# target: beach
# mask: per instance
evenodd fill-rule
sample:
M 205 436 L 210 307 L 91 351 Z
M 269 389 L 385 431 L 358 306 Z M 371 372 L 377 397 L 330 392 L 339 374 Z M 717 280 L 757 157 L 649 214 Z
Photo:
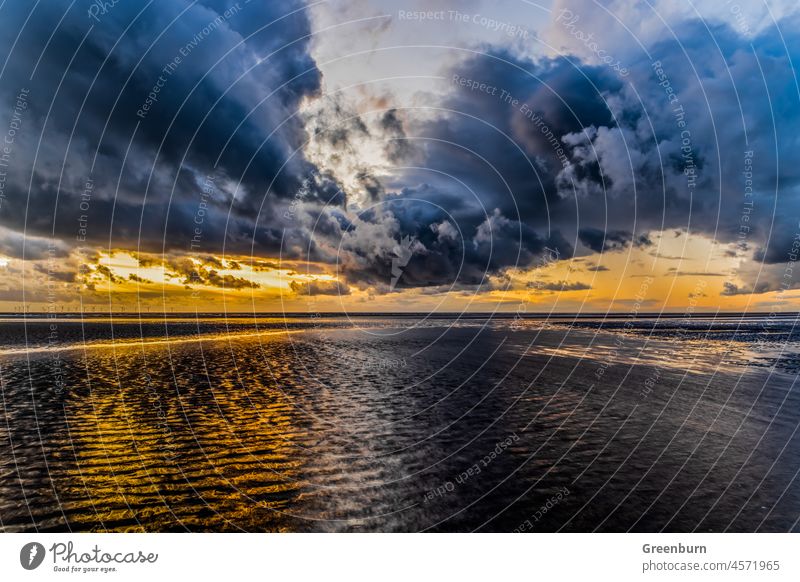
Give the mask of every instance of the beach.
M 3 402 L 0 424 L 0 523 L 4 531 L 454 531 L 672 531 L 797 531 L 800 514 L 800 411 L 795 379 L 798 342 L 792 318 L 696 318 L 692 320 L 607 319 L 422 316 L 317 317 L 129 316 L 6 317 L 0 324 L 0 372 Z

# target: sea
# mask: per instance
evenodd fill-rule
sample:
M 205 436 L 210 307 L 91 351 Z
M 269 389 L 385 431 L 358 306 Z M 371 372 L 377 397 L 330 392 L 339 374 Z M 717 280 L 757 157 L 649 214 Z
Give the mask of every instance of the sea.
M 27 314 L 0 314 L 0 530 L 10 532 L 130 531 L 297 532 L 800 532 L 800 389 L 795 385 L 800 367 L 799 314 L 586 315 L 454 314 Z

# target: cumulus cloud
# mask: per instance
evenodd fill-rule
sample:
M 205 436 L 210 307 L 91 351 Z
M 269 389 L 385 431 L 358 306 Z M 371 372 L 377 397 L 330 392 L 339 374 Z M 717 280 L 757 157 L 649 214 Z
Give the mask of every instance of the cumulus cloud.
M 528 284 L 528 288 L 545 291 L 559 292 L 589 290 L 593 287 L 588 284 L 580 282 L 573 282 L 563 281 L 553 282 L 533 281 Z
M 329 281 L 318 280 L 314 281 L 291 281 L 290 288 L 299 295 L 317 296 L 320 295 L 349 295 L 351 291 L 348 286 L 337 281 Z
M 772 290 L 767 282 L 760 282 L 752 287 L 742 286 L 737 286 L 736 284 L 729 282 L 724 282 L 721 295 L 728 296 L 741 295 L 760 294 Z

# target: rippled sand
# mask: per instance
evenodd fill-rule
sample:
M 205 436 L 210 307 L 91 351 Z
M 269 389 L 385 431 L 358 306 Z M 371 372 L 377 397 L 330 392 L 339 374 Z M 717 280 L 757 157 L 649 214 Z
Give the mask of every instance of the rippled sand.
M 216 531 L 555 531 L 648 531 L 797 530 L 800 516 L 800 406 L 792 367 L 798 345 L 792 330 L 781 336 L 758 328 L 741 338 L 719 325 L 698 328 L 695 339 L 647 326 L 624 334 L 613 326 L 475 319 L 462 321 L 373 318 L 355 321 L 341 320 L 235 320 L 116 321 L 112 332 L 106 321 L 59 320 L 55 338 L 49 338 L 50 321 L 1 323 L 0 516 L 3 530 Z

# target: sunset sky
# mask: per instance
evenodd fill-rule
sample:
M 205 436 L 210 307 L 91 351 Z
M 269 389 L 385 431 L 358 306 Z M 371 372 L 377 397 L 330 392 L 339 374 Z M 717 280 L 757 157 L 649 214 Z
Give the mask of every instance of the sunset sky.
M 154 3 L 122 2 L 101 10 L 94 3 L 57 1 L 37 4 L 16 3 L 2 7 L 0 43 L 7 58 L 0 71 L 0 310 L 115 311 L 507 311 L 511 312 L 686 311 L 800 311 L 800 269 L 793 266 L 800 247 L 799 83 L 792 64 L 800 61 L 800 18 L 796 1 L 757 3 L 683 2 L 505 1 L 191 2 L 171 0 Z

